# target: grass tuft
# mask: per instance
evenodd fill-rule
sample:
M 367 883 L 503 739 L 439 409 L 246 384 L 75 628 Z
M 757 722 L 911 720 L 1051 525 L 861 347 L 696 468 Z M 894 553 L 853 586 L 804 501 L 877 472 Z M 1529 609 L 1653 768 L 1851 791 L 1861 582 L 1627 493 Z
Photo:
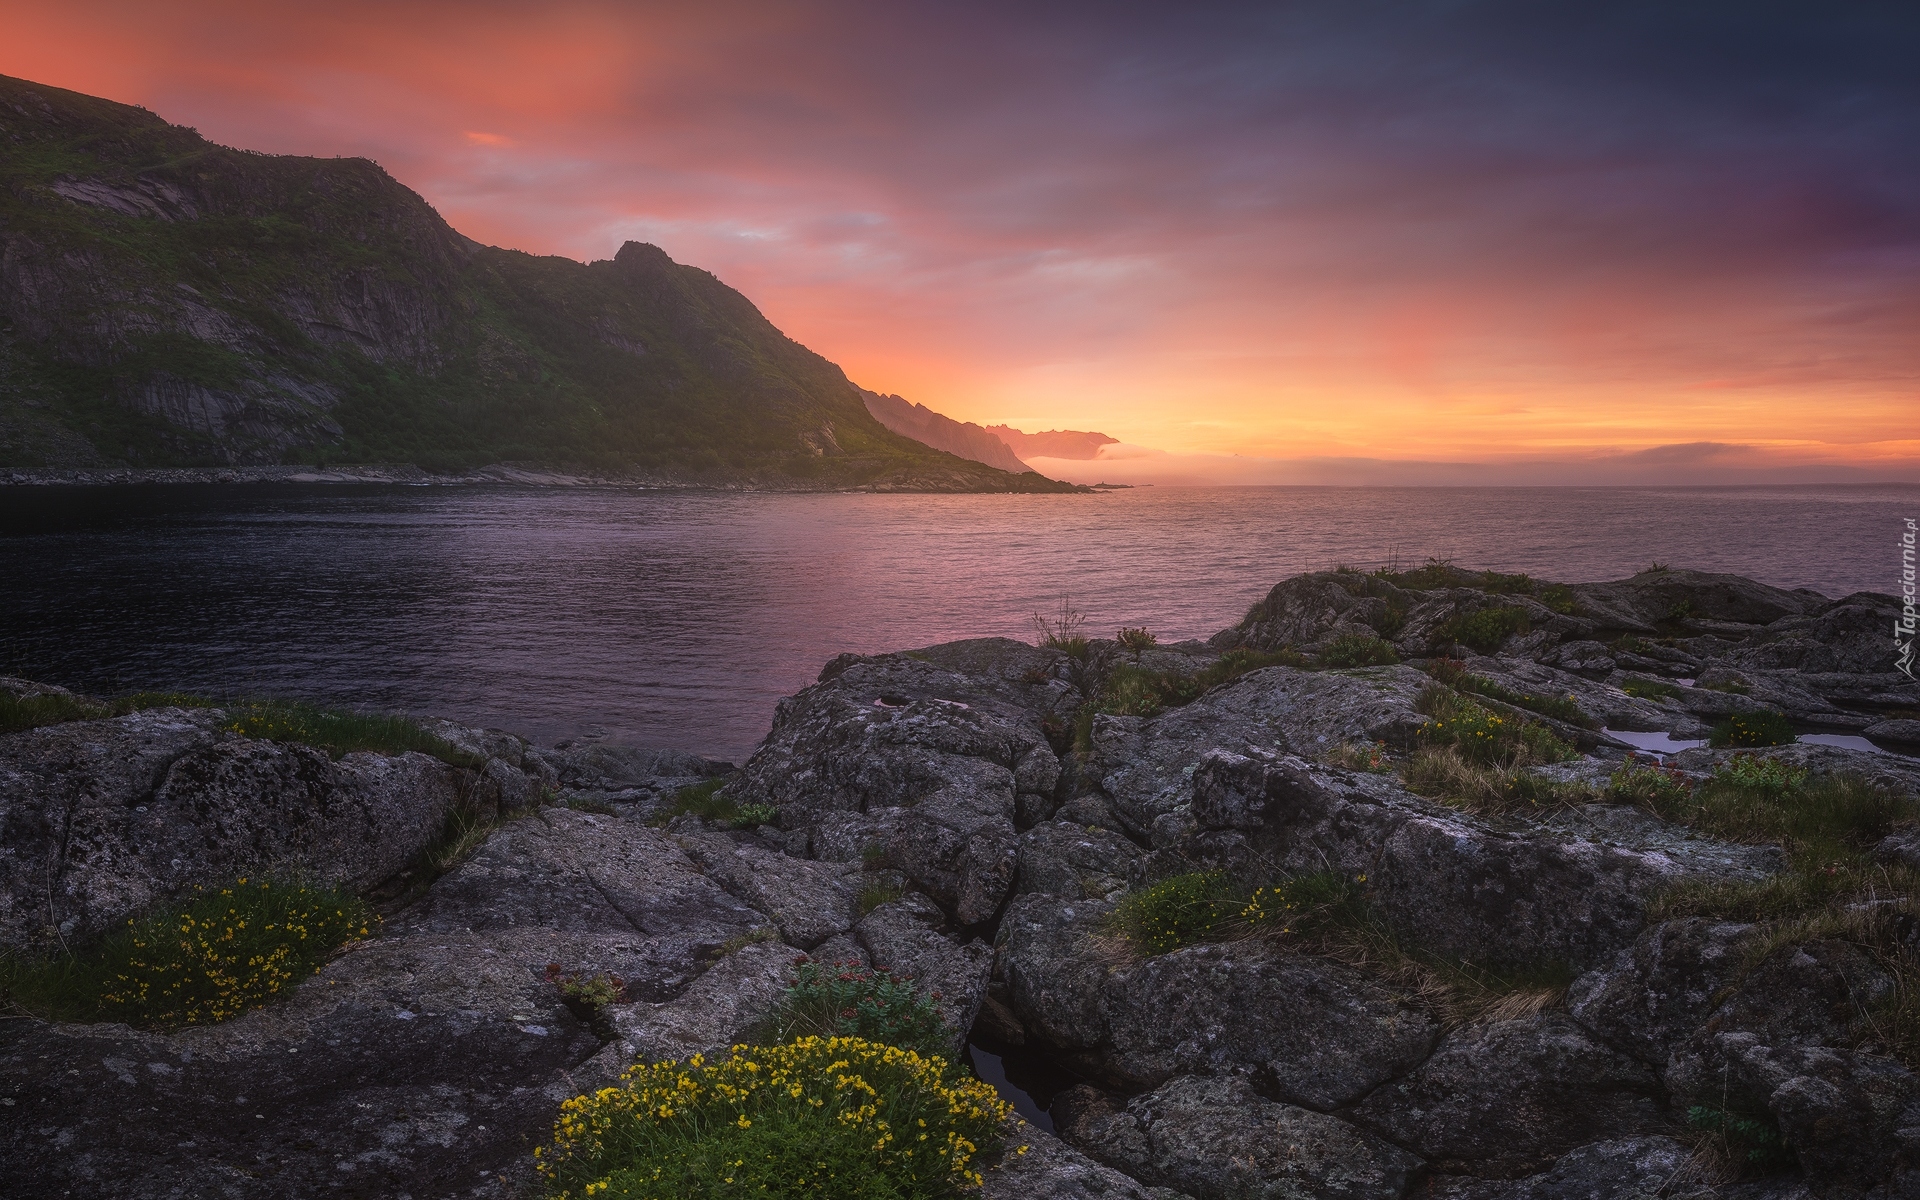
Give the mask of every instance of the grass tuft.
M 664 826 L 678 816 L 690 813 L 726 829 L 755 827 L 775 822 L 779 814 L 775 806 L 762 804 L 740 805 L 723 793 L 725 779 L 710 779 L 678 789 L 674 796 L 653 818 L 653 825 Z
M 1390 643 L 1378 637 L 1350 634 L 1336 638 L 1320 656 L 1319 666 L 1330 668 L 1350 668 L 1395 664 L 1400 661 L 1397 653 Z
M 1530 618 L 1526 609 L 1519 606 L 1496 606 L 1456 615 L 1443 624 L 1436 632 L 1436 640 L 1443 643 L 1460 643 L 1480 652 L 1490 654 L 1497 650 L 1509 636 L 1530 631 Z

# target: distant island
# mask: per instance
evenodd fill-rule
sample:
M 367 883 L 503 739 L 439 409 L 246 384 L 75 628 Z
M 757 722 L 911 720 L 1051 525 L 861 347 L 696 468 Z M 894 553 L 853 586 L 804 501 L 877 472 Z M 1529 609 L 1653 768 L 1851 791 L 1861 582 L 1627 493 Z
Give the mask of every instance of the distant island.
M 1084 491 L 1029 471 L 1013 452 L 991 465 L 904 436 L 875 419 L 841 368 L 783 335 L 741 294 L 654 246 L 630 241 L 612 259 L 588 264 L 481 245 L 453 230 L 425 201 L 369 160 L 274 156 L 222 147 L 139 108 L 0 75 L 0 481 L 470 477 L 812 489 L 1025 492 Z

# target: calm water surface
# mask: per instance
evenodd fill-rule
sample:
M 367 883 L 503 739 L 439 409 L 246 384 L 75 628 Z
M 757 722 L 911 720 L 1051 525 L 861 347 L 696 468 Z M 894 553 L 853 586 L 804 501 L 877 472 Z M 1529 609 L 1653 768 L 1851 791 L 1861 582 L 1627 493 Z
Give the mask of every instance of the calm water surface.
M 1031 638 L 1031 615 L 1071 598 L 1096 634 L 1144 624 L 1166 640 L 1206 636 L 1234 622 L 1277 580 L 1304 569 L 1449 557 L 1464 565 L 1573 581 L 1620 577 L 1657 560 L 1827 592 L 1890 591 L 1900 519 L 1920 512 L 1917 487 L 1690 489 L 1147 489 L 1071 497 L 786 495 L 567 489 L 281 486 L 0 489 L 0 670 L 99 693 L 149 688 L 304 698 L 499 725 L 546 741 L 584 735 L 740 757 L 766 732 L 775 701 L 811 681 L 823 661 L 842 650 L 881 651 L 987 634 Z

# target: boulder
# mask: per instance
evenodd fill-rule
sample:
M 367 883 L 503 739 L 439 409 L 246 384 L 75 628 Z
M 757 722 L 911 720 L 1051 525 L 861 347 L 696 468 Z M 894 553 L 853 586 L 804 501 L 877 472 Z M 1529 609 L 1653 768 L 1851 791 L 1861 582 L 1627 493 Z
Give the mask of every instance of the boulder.
M 1062 821 L 1052 821 L 1037 825 L 1020 836 L 1013 894 L 1048 893 L 1070 899 L 1112 899 L 1124 892 L 1135 877 L 1143 853 L 1129 839 L 1108 830 Z
M 1902 1189 L 1920 1181 L 1920 1079 L 1893 1061 L 1878 1055 L 1822 1046 L 1770 1046 L 1750 1031 L 1711 1034 L 1702 1054 L 1704 1069 L 1668 1072 L 1678 1096 L 1706 1106 L 1765 1114 L 1773 1120 L 1819 1196 L 1857 1196 L 1879 1186 L 1874 1196 L 1912 1195 Z
M 1092 1050 L 1107 1038 L 1104 995 L 1110 971 L 1130 955 L 1100 938 L 1113 905 L 1099 901 L 1066 902 L 1046 894 L 1018 896 L 1011 902 L 1001 922 L 997 972 L 1007 979 L 1010 1004 L 1030 1036 L 1063 1051 Z
M 1185 1076 L 1128 1102 L 1124 1108 L 1086 1106 L 1063 1132 L 1079 1149 L 1135 1178 L 1211 1200 L 1266 1200 L 1271 1197 L 1314 1197 L 1323 1200 L 1400 1200 L 1421 1160 L 1333 1116 L 1264 1099 L 1242 1078 Z
M 1863 735 L 1877 742 L 1893 743 L 1908 746 L 1920 745 L 1920 720 L 1902 718 L 1878 721 L 1865 727 L 1862 731 Z
M 966 925 L 994 917 L 1013 883 L 1016 799 L 1019 794 L 1051 795 L 1059 777 L 1059 762 L 1043 734 L 1041 715 L 1006 698 L 1009 685 L 993 680 L 982 682 L 913 657 L 889 656 L 850 664 L 836 675 L 780 703 L 772 732 L 727 791 L 738 803 L 776 805 L 783 829 L 810 829 L 815 852 L 835 839 L 817 832 L 823 825 L 870 826 L 853 834 L 864 843 L 878 843 L 892 864 Z
M 0 1095 L 11 1101 L 0 1134 L 8 1188 L 22 1195 L 96 1194 L 256 1198 L 328 1194 L 514 1197 L 532 1189 L 530 1146 L 548 1139 L 560 1100 L 610 1079 L 624 1059 L 600 1056 L 603 1038 L 569 1009 L 545 973 L 552 962 L 571 973 L 618 972 L 635 995 L 662 1002 L 683 994 L 731 938 L 766 926 L 762 918 L 710 884 L 659 830 L 560 809 L 546 809 L 500 828 L 470 860 L 432 885 L 424 899 L 275 1003 L 222 1024 L 147 1034 L 116 1025 L 78 1026 L 12 1021 L 0 1053 Z M 740 982 L 728 977 L 718 997 L 736 995 Z
M 1564 1153 L 1589 1142 L 1656 1133 L 1664 1123 L 1659 1083 L 1650 1068 L 1592 1040 L 1570 1019 L 1556 1013 L 1459 1029 L 1448 1036 L 1428 1061 L 1409 1075 L 1374 1091 L 1351 1112 L 1354 1122 L 1455 1172 L 1514 1179 L 1538 1171 Z
M 1654 1066 L 1664 1066 L 1671 1050 L 1708 1020 L 1726 987 L 1742 969 L 1742 945 L 1755 929 L 1751 925 L 1698 918 L 1665 921 L 1646 930 L 1611 964 L 1585 973 L 1574 982 L 1569 995 L 1569 1013 L 1580 1025 L 1610 1045 Z
M 1191 947 L 1141 961 L 1100 933 L 1107 906 L 1026 895 L 1009 907 L 1000 957 L 1012 1008 L 1029 1035 L 1065 1052 L 1084 1071 L 1118 1088 L 1153 1087 L 1178 1074 L 1250 1073 L 1269 1094 L 1309 1107 L 1332 1110 L 1417 1065 L 1432 1048 L 1438 1032 L 1430 1017 L 1353 969 L 1253 942 Z
M 950 1057 L 956 1062 L 963 1053 L 965 1042 L 986 996 L 993 956 L 991 949 L 978 940 L 962 945 L 941 932 L 946 915 L 926 896 L 914 893 L 877 907 L 860 921 L 854 933 L 874 967 L 913 979 L 922 991 L 932 999 L 956 1036 Z
M 1561 1157 L 1549 1170 L 1514 1183 L 1495 1193 L 1501 1200 L 1659 1200 L 1664 1197 L 1698 1197 L 1703 1200 L 1715 1193 L 1702 1186 L 1689 1186 L 1687 1181 L 1694 1154 L 1688 1147 L 1670 1137 L 1650 1136 L 1599 1142 L 1578 1148 Z
M 1054 1136 L 1014 1117 L 1004 1133 L 1005 1142 L 1001 1153 L 982 1164 L 983 1184 L 979 1194 L 982 1200 L 1185 1200 L 1178 1193 L 1142 1184 L 1079 1153 Z
M 211 886 L 254 871 L 295 872 L 323 884 L 362 890 L 397 873 L 438 838 L 473 776 L 424 754 L 353 753 L 336 760 L 310 746 L 247 739 L 222 731 L 220 710 L 160 708 L 115 718 L 42 727 L 0 738 L 0 946 L 37 949 L 94 935 L 195 886 Z
M 1616 825 L 1604 841 L 1544 829 L 1503 829 L 1418 799 L 1387 777 L 1325 770 L 1288 755 L 1214 751 L 1201 758 L 1191 780 L 1191 811 L 1207 828 L 1248 832 L 1247 840 L 1265 862 L 1296 872 L 1332 869 L 1367 878 L 1370 897 L 1394 927 L 1430 950 L 1488 964 L 1533 965 L 1549 959 L 1584 968 L 1606 962 L 1640 932 L 1649 895 L 1684 879 L 1761 879 L 1785 865 L 1778 848 L 1731 846 L 1695 836 L 1651 818 Z
M 773 921 L 787 944 L 810 951 L 833 936 L 850 931 L 855 923 L 854 899 L 859 887 L 859 872 L 853 864 L 796 858 L 723 833 L 698 833 L 676 837 L 677 844 L 715 883 Z
M 604 1073 L 612 1077 L 632 1062 L 684 1061 L 693 1055 L 723 1056 L 729 1047 L 755 1036 L 793 982 L 793 967 L 799 957 L 792 946 L 770 941 L 750 944 L 720 958 L 676 998 L 658 1003 L 640 1003 L 608 1006 L 615 1039 L 598 1056 Z
M 1104 994 L 1108 1040 L 1102 1063 L 1115 1081 L 1133 1087 L 1157 1085 L 1174 1076 L 1250 1072 L 1266 1095 L 1306 1107 L 1328 1111 L 1352 1103 L 1381 1084 L 1416 1067 L 1432 1049 L 1439 1031 L 1429 1016 L 1351 968 L 1325 960 L 1279 952 L 1252 942 L 1188 948 L 1152 958 L 1113 976 Z
M 1255 671 L 1213 690 L 1192 703 L 1149 718 L 1096 716 L 1089 770 L 1125 831 L 1138 838 L 1151 838 L 1155 821 L 1190 806 L 1195 769 L 1209 751 L 1281 753 L 1314 758 L 1342 742 L 1377 742 L 1406 746 L 1427 719 L 1414 710 L 1415 699 L 1431 680 L 1409 666 L 1381 667 L 1332 672 L 1309 672 L 1278 666 Z
M 1739 576 L 1687 570 L 1646 571 L 1622 581 L 1572 586 L 1579 611 L 1598 620 L 1605 627 L 1639 632 L 1667 622 L 1689 618 L 1759 627 L 1788 617 L 1797 617 L 1832 603 L 1826 597 L 1806 590 L 1786 591 Z
M 1233 631 L 1233 644 L 1264 651 L 1324 645 L 1341 636 L 1377 636 L 1394 628 L 1393 613 L 1404 614 L 1417 598 L 1386 581 L 1351 572 L 1319 572 L 1292 577 L 1276 585 L 1263 600 L 1256 603 Z

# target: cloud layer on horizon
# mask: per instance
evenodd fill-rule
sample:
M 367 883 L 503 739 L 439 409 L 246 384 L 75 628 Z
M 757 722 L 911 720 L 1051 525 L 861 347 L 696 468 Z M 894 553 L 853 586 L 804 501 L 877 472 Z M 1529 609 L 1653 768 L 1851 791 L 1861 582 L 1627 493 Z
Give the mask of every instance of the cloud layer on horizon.
M 791 335 L 843 365 L 857 382 L 981 424 L 1092 428 L 1204 461 L 1236 453 L 1298 462 L 1615 462 L 1670 479 L 1701 464 L 1630 455 L 1679 443 L 1755 445 L 1757 470 L 1802 466 L 1910 478 L 1920 397 L 1920 15 L 1903 6 L 1536 4 L 1061 5 L 342 3 L 326 5 L 74 3 L 54 8 L 0 0 L 0 71 L 143 104 L 229 144 L 288 153 L 368 155 L 421 192 L 470 237 L 538 252 L 607 258 L 625 238 L 651 241 L 739 287 Z

